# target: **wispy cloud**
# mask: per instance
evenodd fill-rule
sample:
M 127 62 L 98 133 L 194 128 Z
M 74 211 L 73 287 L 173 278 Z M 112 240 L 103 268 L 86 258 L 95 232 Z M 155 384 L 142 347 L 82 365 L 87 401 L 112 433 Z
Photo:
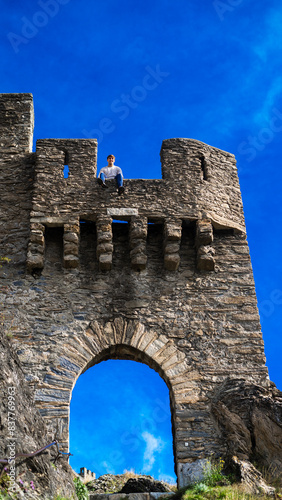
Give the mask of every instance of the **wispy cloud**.
M 159 481 L 163 481 L 169 484 L 173 485 L 177 484 L 176 483 L 175 477 L 173 477 L 167 474 L 164 474 L 160 473 L 158 477 L 158 479 Z
M 278 77 L 274 79 L 270 86 L 260 107 L 255 114 L 253 119 L 255 124 L 259 126 L 265 126 L 266 123 L 268 123 L 273 113 L 273 108 L 278 101 L 281 100 L 282 94 L 282 77 L 278 76 Z
M 278 9 L 270 9 L 264 17 L 265 28 L 264 31 L 263 36 L 261 36 L 257 44 L 254 45 L 254 51 L 260 58 L 263 62 L 272 65 L 278 63 L 277 57 L 270 59 L 270 55 L 272 55 L 280 53 L 282 46 L 282 36 L 281 29 L 282 15 L 282 11 L 281 7 Z
M 106 473 L 110 474 L 114 474 L 116 473 L 113 467 L 112 468 L 112 464 L 107 463 L 109 462 L 103 461 L 102 464 L 101 464 L 106 471 Z
M 253 54 L 253 60 L 257 62 L 252 67 L 253 71 L 248 72 L 252 79 L 251 83 L 248 78 L 248 84 L 254 88 L 259 90 L 257 98 L 257 109 L 254 108 L 253 121 L 257 126 L 264 126 L 271 118 L 273 106 L 277 106 L 277 101 L 281 100 L 282 92 L 282 78 L 279 74 L 279 56 L 282 46 L 282 34 L 281 30 L 282 14 L 282 9 L 270 9 L 265 16 L 262 28 L 262 32 L 260 36 L 257 35 L 253 42 L 252 50 Z
M 146 446 L 143 459 L 143 469 L 142 467 L 144 473 L 150 472 L 153 467 L 154 464 L 156 459 L 155 454 L 160 453 L 163 449 L 165 445 L 164 441 L 159 437 L 156 438 L 155 436 L 146 431 L 142 433 L 142 437 L 144 440 L 146 444 Z

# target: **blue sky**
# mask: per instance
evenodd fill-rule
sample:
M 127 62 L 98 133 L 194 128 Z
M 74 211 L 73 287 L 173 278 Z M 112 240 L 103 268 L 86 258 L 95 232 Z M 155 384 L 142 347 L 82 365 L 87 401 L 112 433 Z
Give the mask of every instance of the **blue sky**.
M 75 455 L 71 459 L 71 464 L 75 469 L 86 463 L 85 457 L 87 457 L 87 467 L 96 473 L 97 477 L 104 473 L 121 473 L 125 470 L 133 470 L 137 473 L 149 474 L 157 478 L 171 482 L 175 481 L 172 443 L 171 416 L 169 402 L 169 392 L 165 383 L 159 375 L 147 366 L 133 361 L 123 360 L 108 360 L 92 367 L 80 376 L 73 391 L 70 413 L 71 417 L 70 432 L 71 452 Z M 86 411 L 92 418 L 85 419 Z
M 282 308 L 281 259 L 281 191 L 282 85 L 281 66 L 282 31 L 282 7 L 279 0 L 260 2 L 253 0 L 173 0 L 145 0 L 137 2 L 107 0 L 93 2 L 81 0 L 15 0 L 1 4 L 1 92 L 30 92 L 34 94 L 35 114 L 35 139 L 50 137 L 98 138 L 98 168 L 104 166 L 107 154 L 114 153 L 127 178 L 159 178 L 161 174 L 159 156 L 162 140 L 174 137 L 190 137 L 235 154 L 237 160 L 249 241 L 270 378 L 282 389 L 281 359 L 282 348 L 281 327 Z M 146 445 L 157 459 L 151 470 L 157 475 L 160 458 L 154 447 L 154 438 L 165 451 L 171 436 L 151 430 L 140 430 L 140 445 L 134 455 L 139 457 L 136 469 L 145 463 Z M 88 384 L 91 390 L 106 383 L 110 365 L 103 363 L 93 368 L 93 384 Z M 148 401 L 141 410 L 146 416 L 150 413 Z M 89 466 L 82 456 L 79 465 Z M 136 403 L 136 422 L 140 416 Z M 173 476 L 169 465 L 165 473 Z M 141 390 L 140 401 L 146 398 Z

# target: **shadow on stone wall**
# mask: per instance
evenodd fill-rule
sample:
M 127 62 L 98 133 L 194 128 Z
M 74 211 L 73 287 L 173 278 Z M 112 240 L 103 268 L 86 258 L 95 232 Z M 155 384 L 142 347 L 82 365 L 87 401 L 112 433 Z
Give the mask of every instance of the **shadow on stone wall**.
M 45 446 L 53 440 L 48 434 L 45 423 L 34 405 L 33 396 L 25 380 L 19 359 L 8 337 L 1 324 L 0 331 L 0 356 L 1 360 L 0 383 L 0 459 L 11 459 L 10 466 L 0 463 L 0 470 L 5 467 L 12 478 L 14 474 L 13 467 L 13 455 L 32 453 Z M 59 458 L 55 466 L 51 464 L 57 454 L 56 448 L 53 447 L 32 458 L 16 458 L 15 474 L 17 487 L 26 488 L 25 498 L 43 499 L 60 494 L 71 496 L 74 492 L 71 467 L 67 464 L 67 458 L 63 457 Z M 14 483 L 10 481 L 10 491 L 13 491 Z

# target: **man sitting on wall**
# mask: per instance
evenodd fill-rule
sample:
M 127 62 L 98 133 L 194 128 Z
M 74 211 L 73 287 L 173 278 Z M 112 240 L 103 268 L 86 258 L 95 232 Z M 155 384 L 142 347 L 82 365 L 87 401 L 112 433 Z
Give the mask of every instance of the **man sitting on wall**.
M 97 180 L 100 185 L 104 188 L 105 188 L 109 187 L 105 184 L 106 179 L 116 179 L 118 187 L 118 194 L 120 195 L 125 192 L 124 191 L 123 180 L 123 176 L 121 168 L 115 165 L 114 164 L 115 160 L 115 156 L 113 155 L 108 155 L 107 159 L 108 163 L 108 166 L 104 167 L 100 170 L 99 175 Z

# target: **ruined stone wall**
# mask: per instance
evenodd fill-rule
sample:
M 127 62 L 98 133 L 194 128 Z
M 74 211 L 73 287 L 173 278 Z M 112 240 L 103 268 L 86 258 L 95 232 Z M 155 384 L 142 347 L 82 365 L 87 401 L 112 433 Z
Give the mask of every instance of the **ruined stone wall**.
M 56 460 L 57 450 L 55 446 L 49 447 L 43 453 L 31 458 L 13 458 L 16 455 L 33 453 L 49 444 L 45 423 L 35 407 L 32 393 L 30 391 L 22 367 L 9 336 L 4 335 L 2 321 L 0 327 L 0 456 L 1 460 L 8 459 L 10 469 L 9 473 L 10 479 L 9 492 L 16 491 L 14 478 L 19 479 L 28 487 L 24 498 L 35 500 L 49 500 L 56 497 L 60 494 L 70 498 L 74 493 L 74 487 L 72 477 L 72 470 L 67 461 L 67 457 L 63 456 Z M 2 474 L 1 483 L 1 488 L 4 488 L 5 480 Z M 31 491 L 30 484 L 31 480 L 34 484 L 35 490 Z M 1 472 L 7 464 L 1 463 Z M 54 459 L 56 462 L 56 468 L 52 467 Z
M 223 453 L 225 446 L 211 411 L 211 402 L 219 386 L 228 379 L 239 378 L 265 387 L 269 384 L 249 253 L 245 232 L 242 204 L 234 156 L 189 138 L 164 140 L 161 152 L 162 180 L 125 180 L 126 194 L 118 197 L 115 182 L 109 182 L 109 190 L 102 190 L 95 181 L 97 149 L 96 140 L 60 139 L 38 140 L 36 153 L 9 154 L 3 146 L 1 157 L 2 186 L 6 199 L 1 221 L 1 254 L 11 258 L 11 263 L 0 270 L 3 277 L 0 302 L 4 306 L 7 327 L 12 328 L 14 340 L 27 379 L 30 383 L 38 409 L 46 421 L 50 434 L 68 447 L 69 404 L 72 390 L 79 375 L 92 365 L 108 358 L 131 359 L 149 364 L 165 379 L 170 391 L 175 461 L 179 484 L 186 483 L 191 463 L 206 458 L 212 453 Z M 4 107 L 12 104 L 17 111 L 26 101 L 30 107 L 30 115 L 15 114 L 14 121 L 28 130 L 32 110 L 30 97 L 2 95 Z M 63 179 L 64 164 L 69 166 L 69 178 Z M 11 190 L 14 186 L 17 191 L 17 206 Z M 6 128 L 5 122 L 1 129 L 4 137 Z
M 29 224 L 32 196 L 34 157 L 32 150 L 33 126 L 33 100 L 31 94 L 2 94 L 0 100 L 0 174 L 1 178 L 0 187 L 0 227 L 2 255 L 13 258 L 13 263 L 25 264 L 29 230 Z

